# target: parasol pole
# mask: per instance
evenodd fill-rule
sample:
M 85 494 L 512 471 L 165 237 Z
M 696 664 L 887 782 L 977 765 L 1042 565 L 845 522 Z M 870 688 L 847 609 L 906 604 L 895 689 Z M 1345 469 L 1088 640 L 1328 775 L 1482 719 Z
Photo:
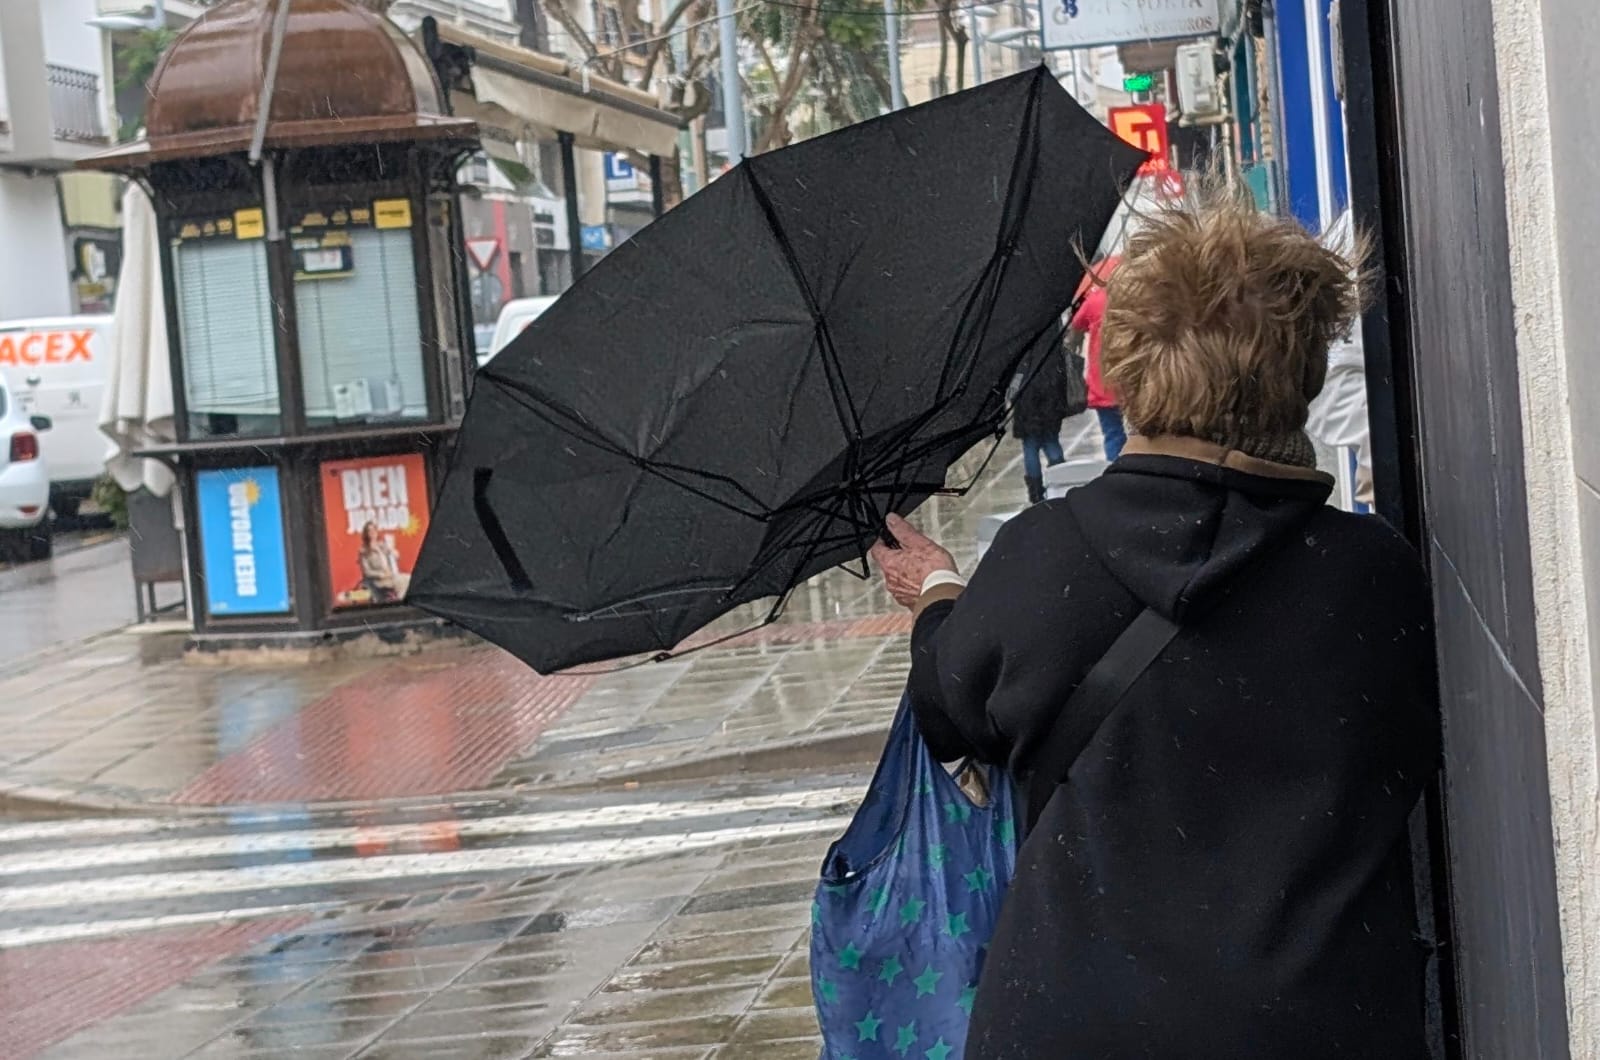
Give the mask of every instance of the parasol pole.
M 280 240 L 282 236 L 278 207 L 275 165 L 272 157 L 263 158 L 263 149 L 272 107 L 288 18 L 293 0 L 279 0 L 274 16 L 264 79 L 258 98 L 254 129 L 248 155 L 250 164 L 262 166 L 264 209 L 268 240 L 273 241 Z

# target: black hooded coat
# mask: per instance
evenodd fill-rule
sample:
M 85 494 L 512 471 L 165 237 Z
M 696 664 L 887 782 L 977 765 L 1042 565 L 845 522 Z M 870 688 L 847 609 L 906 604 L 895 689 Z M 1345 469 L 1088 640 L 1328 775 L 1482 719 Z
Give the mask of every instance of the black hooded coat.
M 1026 1060 L 1423 1059 L 1425 947 L 1418 941 L 1406 822 L 1436 766 L 1438 735 L 1429 592 L 1417 556 L 1385 523 L 1327 508 L 1328 482 L 1257 461 L 1244 470 L 1168 455 L 1128 455 L 1086 488 L 1027 510 L 1007 524 L 957 600 L 934 603 L 920 614 L 913 634 L 912 705 L 926 740 L 944 761 L 970 754 L 1025 777 L 1036 767 L 1063 773 L 1067 763 L 1035 761 L 1036 750 L 1074 687 L 1146 604 L 1178 622 L 1181 631 L 1108 719 L 1045 807 L 1029 807 L 1030 828 L 980 985 L 965 1057 Z

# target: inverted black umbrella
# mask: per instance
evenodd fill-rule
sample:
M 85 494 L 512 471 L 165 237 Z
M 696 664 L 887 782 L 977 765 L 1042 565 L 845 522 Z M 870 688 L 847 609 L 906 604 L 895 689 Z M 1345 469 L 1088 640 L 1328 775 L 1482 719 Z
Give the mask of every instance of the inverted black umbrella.
M 1006 384 L 1029 349 L 1053 340 L 1082 274 L 1081 249 L 1094 247 L 1143 155 L 1106 131 L 1041 68 L 747 160 L 612 253 L 480 372 L 407 597 L 411 602 L 473 630 L 544 672 L 640 652 L 663 652 L 743 602 L 782 596 L 805 578 L 864 555 L 891 510 L 905 514 L 943 486 L 949 465 L 1003 424 Z

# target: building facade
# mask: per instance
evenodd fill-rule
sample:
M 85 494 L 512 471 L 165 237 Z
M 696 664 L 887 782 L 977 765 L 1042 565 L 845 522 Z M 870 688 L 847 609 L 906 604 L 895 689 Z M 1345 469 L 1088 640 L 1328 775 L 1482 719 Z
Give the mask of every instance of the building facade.
M 0 6 L 0 226 L 9 252 L 0 255 L 0 320 L 70 314 L 81 308 L 86 290 L 106 279 L 105 248 L 96 242 L 115 226 L 115 188 L 104 178 L 98 181 L 105 202 L 89 181 L 64 199 L 59 177 L 79 160 L 110 143 L 110 111 L 101 34 L 90 22 L 98 13 L 93 0 L 13 0 Z M 90 295 L 87 308 L 101 308 Z

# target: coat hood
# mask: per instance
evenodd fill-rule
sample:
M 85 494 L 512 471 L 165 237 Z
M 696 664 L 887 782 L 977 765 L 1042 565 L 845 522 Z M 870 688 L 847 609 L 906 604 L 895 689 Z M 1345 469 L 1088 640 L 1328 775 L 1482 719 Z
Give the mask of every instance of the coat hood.
M 1163 453 L 1161 443 L 1142 442 L 1113 464 L 1101 478 L 1069 494 L 1066 500 L 1089 546 L 1109 572 L 1143 604 L 1176 621 L 1196 618 L 1212 605 L 1232 579 L 1288 535 L 1298 531 L 1328 500 L 1333 482 L 1322 474 L 1254 460 L 1200 443 L 1183 443 Z M 1208 459 L 1195 459 L 1202 449 L 1209 450 Z

